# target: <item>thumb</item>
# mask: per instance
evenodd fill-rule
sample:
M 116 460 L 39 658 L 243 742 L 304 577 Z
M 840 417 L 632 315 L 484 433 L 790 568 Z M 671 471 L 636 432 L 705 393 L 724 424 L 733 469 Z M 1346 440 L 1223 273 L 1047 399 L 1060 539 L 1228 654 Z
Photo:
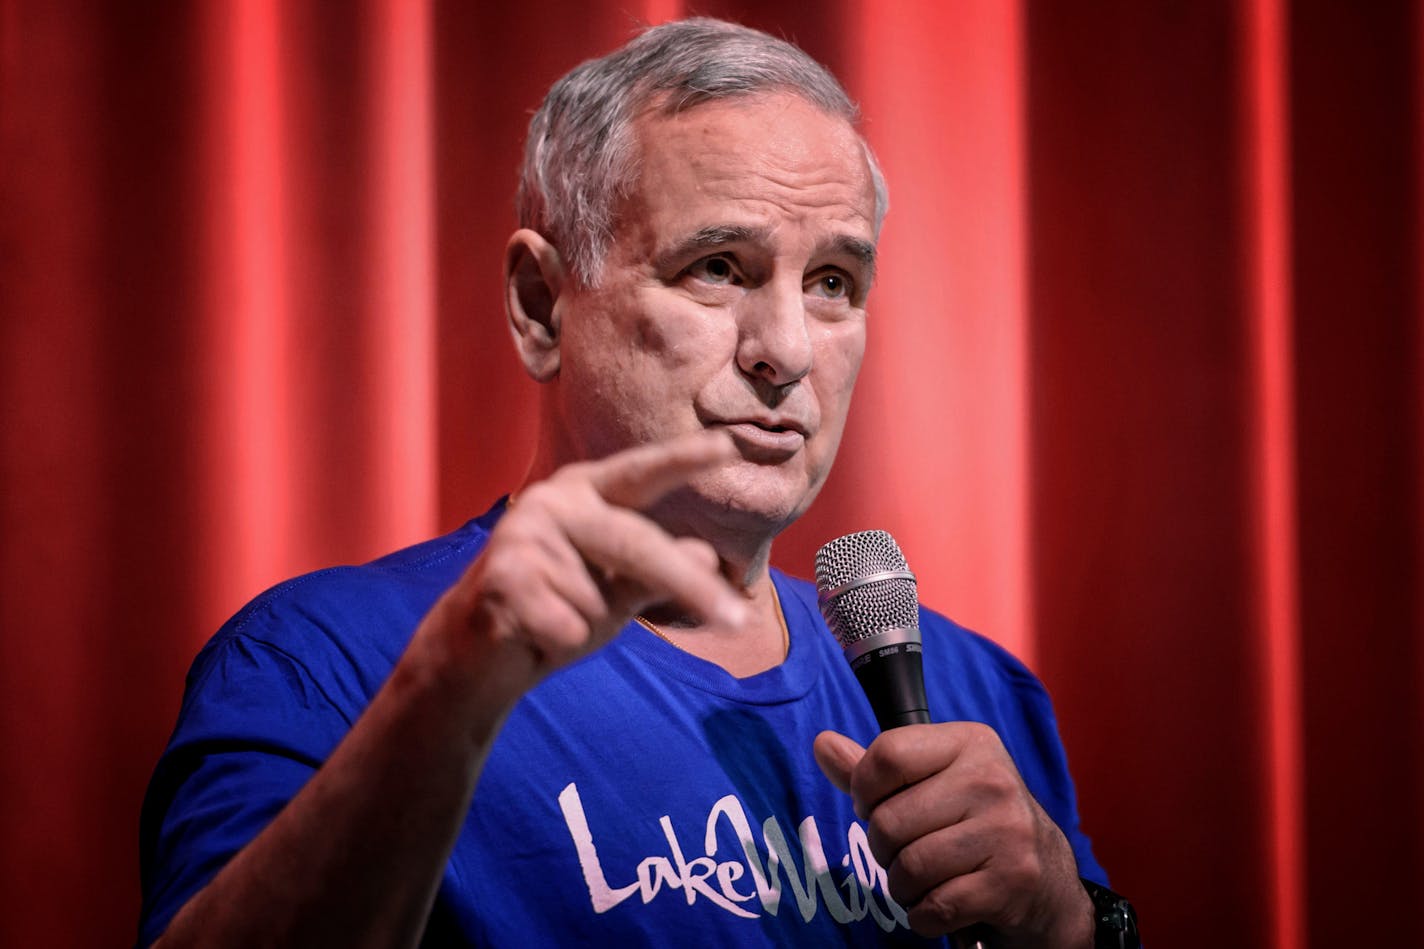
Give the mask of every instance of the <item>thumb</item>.
M 851 773 L 865 753 L 865 749 L 852 739 L 839 733 L 830 730 L 819 733 L 813 742 L 813 753 L 818 765 L 829 780 L 844 793 L 851 794 Z

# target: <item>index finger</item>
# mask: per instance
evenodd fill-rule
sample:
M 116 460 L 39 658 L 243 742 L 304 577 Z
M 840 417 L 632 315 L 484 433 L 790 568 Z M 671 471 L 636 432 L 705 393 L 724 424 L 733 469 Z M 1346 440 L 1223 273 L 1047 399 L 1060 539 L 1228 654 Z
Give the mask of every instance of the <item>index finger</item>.
M 735 459 L 739 454 L 730 436 L 721 431 L 703 431 L 666 441 L 637 446 L 588 464 L 587 475 L 595 490 L 612 504 L 635 509 L 644 509 L 698 473 Z
M 857 812 L 863 817 L 883 801 L 906 788 L 943 771 L 957 759 L 972 736 L 972 726 L 962 722 L 902 726 L 882 733 L 870 745 L 852 774 L 851 791 Z

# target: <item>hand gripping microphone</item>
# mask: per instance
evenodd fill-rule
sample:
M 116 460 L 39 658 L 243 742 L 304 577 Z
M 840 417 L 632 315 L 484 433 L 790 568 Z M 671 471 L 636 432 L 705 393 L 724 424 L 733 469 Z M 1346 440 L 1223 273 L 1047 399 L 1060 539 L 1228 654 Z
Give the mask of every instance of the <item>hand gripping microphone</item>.
M 918 602 L 915 578 L 894 538 L 887 532 L 878 530 L 847 534 L 822 546 L 815 557 L 815 569 L 821 612 L 867 696 L 881 729 L 931 722 L 923 679 L 921 632 L 918 627 Z
M 881 730 L 931 722 L 923 680 L 922 639 L 918 624 L 918 601 L 916 581 L 896 541 L 888 532 L 876 530 L 847 534 L 822 546 L 815 557 L 815 570 L 821 612 L 866 694 Z M 974 925 L 956 934 L 954 944 L 962 949 L 983 949 L 990 944 L 990 933 L 983 925 Z

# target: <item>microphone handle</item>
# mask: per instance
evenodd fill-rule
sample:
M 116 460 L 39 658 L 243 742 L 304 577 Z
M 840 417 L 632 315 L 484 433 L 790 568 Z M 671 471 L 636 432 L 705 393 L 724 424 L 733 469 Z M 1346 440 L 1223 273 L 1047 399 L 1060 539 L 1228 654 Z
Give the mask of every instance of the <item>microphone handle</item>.
M 849 664 L 861 685 L 882 731 L 909 724 L 927 724 L 931 722 L 923 679 L 922 649 L 918 631 L 895 630 L 869 637 L 847 648 Z
M 868 699 L 882 731 L 906 725 L 931 723 L 923 677 L 921 643 L 917 634 L 907 638 L 900 630 L 888 635 L 876 636 L 861 644 L 850 664 Z M 959 931 L 953 936 L 956 949 L 990 949 L 992 932 L 987 926 L 976 924 Z

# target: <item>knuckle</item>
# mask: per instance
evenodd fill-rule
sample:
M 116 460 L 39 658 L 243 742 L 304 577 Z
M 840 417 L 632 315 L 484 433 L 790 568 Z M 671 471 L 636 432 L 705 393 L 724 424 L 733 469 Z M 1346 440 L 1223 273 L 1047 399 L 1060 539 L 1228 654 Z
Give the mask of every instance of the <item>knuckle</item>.
M 924 890 L 931 868 L 925 849 L 912 843 L 901 849 L 895 858 L 893 866 L 897 869 L 902 888 L 909 894 Z
M 546 480 L 545 484 L 557 486 L 562 489 L 577 491 L 581 490 L 592 491 L 597 462 L 591 461 L 576 461 L 566 464 L 558 469 Z
M 479 577 L 481 585 L 486 587 L 503 586 L 508 582 L 513 572 L 509 547 L 511 543 L 517 541 L 517 537 L 512 539 L 507 533 L 504 538 L 507 542 L 503 544 L 491 543 L 482 554 L 480 561 Z
M 883 805 L 872 813 L 868 822 L 868 839 L 871 845 L 872 853 L 883 866 L 887 866 L 904 845 L 904 821 L 893 806 Z
M 563 465 L 554 470 L 542 483 L 543 485 L 571 482 L 570 481 L 584 480 L 592 464 L 587 461 L 574 461 Z
M 517 556 L 513 556 L 507 550 L 491 551 L 485 562 L 479 584 L 480 596 L 508 605 L 516 603 L 526 598 L 532 583 L 532 574 Z
M 588 641 L 590 632 L 587 624 L 561 601 L 543 598 L 528 606 L 522 618 L 521 627 L 525 638 L 542 654 L 555 664 L 561 664 L 579 653 Z
M 693 563 L 714 568 L 718 561 L 718 556 L 711 544 L 701 538 L 681 537 L 675 540 L 676 547 L 681 554 Z
M 620 531 L 609 538 L 608 553 L 619 563 L 637 563 L 640 559 L 638 555 L 644 546 L 630 531 Z
M 861 788 L 869 793 L 877 786 L 886 782 L 889 777 L 898 771 L 894 764 L 897 746 L 897 736 L 892 732 L 885 732 L 878 736 L 869 745 L 856 773 Z
M 886 869 L 886 885 L 890 896 L 903 907 L 911 906 L 923 890 L 904 868 L 901 861 L 897 860 Z
M 910 916 L 913 929 L 922 935 L 939 935 L 957 928 L 956 923 L 962 913 L 957 900 L 947 887 L 940 887 L 926 894 L 911 911 Z
M 914 729 L 891 729 L 880 734 L 872 744 L 871 748 L 878 753 L 878 760 L 887 765 L 891 764 L 903 756 L 910 747 L 919 740 Z
M 587 505 L 590 495 L 595 494 L 585 472 L 584 463 L 576 463 L 560 469 L 546 479 L 527 488 L 520 494 L 518 505 L 510 514 L 521 514 L 541 518 L 552 518 L 557 522 L 565 518 L 571 509 Z
M 556 489 L 562 478 L 563 473 L 561 469 L 548 479 L 533 484 L 527 487 L 519 494 L 517 506 L 510 513 L 524 513 L 534 509 L 544 508 L 548 506 L 552 495 L 556 494 Z
M 532 506 L 508 515 L 497 525 L 482 556 L 487 562 L 502 558 L 527 558 L 542 547 L 546 537 L 556 529 L 546 510 Z
M 965 744 L 979 754 L 992 754 L 1003 749 L 1002 742 L 996 730 L 987 724 L 976 722 L 967 722 Z
M 1017 789 L 1015 785 L 1004 772 L 998 769 L 986 769 L 977 776 L 975 783 L 975 793 L 991 806 L 1010 808 L 1018 801 Z
M 1009 861 L 1003 866 L 1000 874 L 1003 885 L 999 892 L 1004 893 L 1029 893 L 1034 892 L 1041 877 L 1041 868 L 1035 857 L 1029 854 L 1023 854 L 1017 859 Z

